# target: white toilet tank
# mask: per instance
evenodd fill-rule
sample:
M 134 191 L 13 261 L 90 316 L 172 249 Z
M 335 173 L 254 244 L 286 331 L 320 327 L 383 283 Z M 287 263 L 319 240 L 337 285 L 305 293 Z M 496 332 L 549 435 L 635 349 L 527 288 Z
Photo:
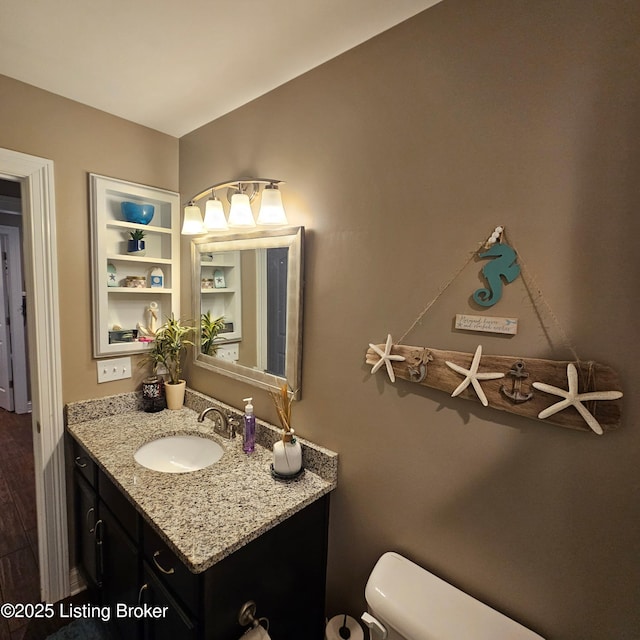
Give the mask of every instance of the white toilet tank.
M 370 614 L 376 621 L 367 623 L 371 630 L 371 640 L 382 640 L 386 629 L 386 640 L 544 640 L 542 637 L 456 588 L 396 553 L 388 552 L 381 556 L 374 568 L 366 585 L 365 595 Z

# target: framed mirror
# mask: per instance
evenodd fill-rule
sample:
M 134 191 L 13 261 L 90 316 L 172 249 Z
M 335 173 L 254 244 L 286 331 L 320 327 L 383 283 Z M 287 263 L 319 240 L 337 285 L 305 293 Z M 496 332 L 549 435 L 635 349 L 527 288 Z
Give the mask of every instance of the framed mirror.
M 192 274 L 193 310 L 197 331 L 194 352 L 195 365 L 248 383 L 266 390 L 277 390 L 285 379 L 299 396 L 301 380 L 301 350 L 304 227 L 290 227 L 237 234 L 198 237 L 192 241 Z

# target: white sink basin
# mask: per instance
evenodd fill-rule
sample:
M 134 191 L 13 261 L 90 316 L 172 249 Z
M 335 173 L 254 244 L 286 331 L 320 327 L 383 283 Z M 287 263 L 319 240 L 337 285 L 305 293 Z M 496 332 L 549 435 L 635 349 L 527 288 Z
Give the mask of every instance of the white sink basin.
M 187 473 L 205 468 L 215 463 L 222 457 L 224 450 L 218 443 L 210 439 L 194 435 L 175 435 L 157 439 L 141 446 L 134 454 L 134 459 L 143 466 L 152 470 L 168 473 Z

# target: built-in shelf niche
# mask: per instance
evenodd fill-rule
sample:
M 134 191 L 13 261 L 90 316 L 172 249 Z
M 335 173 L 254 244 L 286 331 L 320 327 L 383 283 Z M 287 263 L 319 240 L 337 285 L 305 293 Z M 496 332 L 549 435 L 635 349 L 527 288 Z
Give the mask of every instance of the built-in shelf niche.
M 113 331 L 117 325 L 125 332 L 137 330 L 138 325 L 149 328 L 149 306 L 156 302 L 157 327 L 171 314 L 179 317 L 179 277 L 180 215 L 179 194 L 169 191 L 90 173 L 91 263 L 92 270 L 93 334 L 94 358 L 140 353 L 149 349 L 149 343 L 140 341 L 115 342 Z M 125 201 L 154 205 L 154 214 L 148 225 L 125 221 L 120 204 Z M 127 253 L 127 242 L 130 232 L 139 228 L 145 232 L 145 256 Z M 163 287 L 150 287 L 150 271 L 156 267 L 161 268 L 163 275 Z M 146 286 L 139 288 L 125 286 L 125 279 L 129 276 L 144 278 Z

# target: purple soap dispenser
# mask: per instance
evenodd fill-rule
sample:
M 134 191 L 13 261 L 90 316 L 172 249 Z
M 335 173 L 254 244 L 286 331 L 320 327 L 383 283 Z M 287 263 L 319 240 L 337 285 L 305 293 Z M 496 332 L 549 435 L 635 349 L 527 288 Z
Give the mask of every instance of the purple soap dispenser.
M 252 402 L 252 398 L 246 398 L 242 400 L 247 403 L 245 407 L 243 437 L 243 451 L 248 454 L 254 452 L 255 446 L 255 419 Z

